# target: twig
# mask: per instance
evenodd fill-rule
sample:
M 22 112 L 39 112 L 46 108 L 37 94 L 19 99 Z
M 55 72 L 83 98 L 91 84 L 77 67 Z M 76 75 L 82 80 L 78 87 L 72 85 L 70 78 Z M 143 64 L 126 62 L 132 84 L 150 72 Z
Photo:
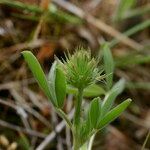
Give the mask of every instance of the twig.
M 22 121 L 24 124 L 26 128 L 30 129 L 29 122 L 28 124 L 27 117 L 26 113 L 23 108 L 20 107 L 15 105 L 12 103 L 10 103 L 1 99 L 0 98 L 0 103 L 4 105 L 8 106 L 16 110 L 16 111 L 20 116 L 22 120 Z
M 147 13 L 147 15 L 150 11 L 150 4 L 147 4 L 141 7 L 136 8 L 131 10 L 126 13 L 125 14 L 122 18 L 122 19 L 126 19 L 134 17 L 139 15 L 143 15 Z
M 15 81 L 8 82 L 0 84 L 0 90 L 6 89 L 10 90 L 12 88 L 19 86 L 21 84 L 24 86 L 23 82 L 24 84 L 24 82 L 28 82 L 28 84 L 32 84 L 36 82 L 37 81 L 33 78 L 29 78 L 31 79 L 26 79 Z
M 149 27 L 150 25 L 150 20 L 147 20 L 134 26 L 128 30 L 123 33 L 124 35 L 129 36 L 130 36 L 144 29 Z M 116 39 L 115 39 L 110 42 L 110 46 L 115 46 L 119 41 Z
M 9 47 L 5 47 L 1 49 L 0 50 L 1 51 L 5 51 L 3 52 L 10 51 L 12 52 L 17 51 L 22 51 L 20 50 L 30 48 L 31 49 L 39 47 L 48 42 L 47 40 L 42 39 L 39 39 L 35 40 L 31 42 L 26 42 L 17 44 Z
M 5 47 L 0 49 L 2 57 L 3 55 L 4 57 L 2 61 L 0 58 L 0 62 L 1 60 L 2 62 L 0 66 L 0 72 L 2 72 L 4 68 L 2 67 L 6 62 L 8 63 L 9 61 L 9 63 L 13 62 L 20 57 L 20 53 L 18 54 L 19 53 L 11 54 L 15 51 L 19 52 L 22 51 L 24 49 L 28 49 L 28 48 L 30 49 L 37 48 L 43 45 L 48 42 L 48 40 L 38 39 L 37 40 L 30 42 L 26 42 L 17 44 L 9 47 Z M 9 50 L 9 54 L 8 52 Z
M 54 127 L 53 132 L 54 130 L 56 134 L 57 142 L 57 147 L 56 145 L 57 149 L 58 150 L 63 150 L 63 145 L 61 137 L 59 133 L 58 134 L 56 130 L 55 130 L 56 128 L 55 127 L 58 123 L 58 120 L 57 115 L 53 107 L 52 110 L 52 114 L 51 112 L 53 126 Z
M 49 122 L 42 116 L 36 111 L 35 110 L 31 108 L 26 105 L 21 105 L 20 103 L 20 106 L 16 106 L 15 104 L 5 101 L 1 99 L 0 98 L 0 103 L 4 105 L 6 105 L 14 109 L 18 112 L 18 109 L 22 107 L 24 109 L 28 112 L 30 113 L 39 120 L 45 125 L 50 128 L 51 126 Z
M 45 10 L 45 11 L 41 16 L 36 28 L 33 36 L 33 40 L 32 38 L 33 41 L 38 39 L 38 36 L 41 30 L 41 28 L 43 24 L 45 21 L 45 17 L 47 13 L 46 11 L 48 8 L 49 0 L 41 0 L 41 5 L 40 3 L 41 8 Z M 45 5 L 46 3 L 46 7 Z
M 47 105 L 50 109 L 51 106 L 49 102 L 48 102 L 46 98 L 44 100 L 44 97 L 40 95 L 37 93 L 36 93 L 28 88 L 24 87 L 23 90 L 23 91 L 29 98 L 32 103 L 33 104 L 41 110 L 43 110 L 43 107 L 44 109 Z M 41 99 L 42 101 L 43 102 L 40 101 Z
M 142 149 L 140 150 L 144 150 L 147 142 L 149 138 L 150 134 L 150 130 L 149 130 L 146 137 L 142 146 Z
M 41 115 L 36 111 L 30 107 L 26 104 L 24 98 L 22 97 L 21 96 L 14 88 L 12 90 L 11 88 L 11 93 L 15 99 L 19 102 L 19 105 L 23 107 L 25 110 L 29 112 L 38 119 L 44 124 L 48 127 L 50 128 L 51 126 L 49 122 Z
M 147 129 L 150 129 L 150 127 L 149 122 L 145 122 L 141 119 L 138 118 L 131 114 L 127 112 L 123 112 L 122 115 L 123 116 L 127 119 L 134 123 Z
M 0 126 L 14 130 L 15 130 L 19 132 L 23 132 L 34 137 L 35 136 L 40 138 L 44 138 L 47 136 L 45 134 L 41 133 L 38 132 L 30 129 L 26 129 L 18 126 L 16 125 L 11 124 L 2 120 L 0 120 Z
M 118 31 L 112 27 L 106 24 L 100 20 L 99 20 L 95 18 L 89 14 L 84 12 L 83 10 L 69 2 L 62 0 L 53 0 L 53 2 L 60 6 L 69 11 L 80 18 L 85 20 L 98 29 L 101 30 L 106 33 L 117 39 L 121 42 L 134 49 L 140 50 L 138 49 L 143 49 L 143 45 L 140 44 L 131 39 L 126 36 L 122 34 Z
M 55 138 L 56 134 L 56 132 L 54 132 L 54 131 L 50 133 L 44 140 L 35 150 L 41 150 L 45 149 L 46 146 Z M 65 127 L 66 124 L 65 121 L 61 121 L 61 123 L 60 123 L 56 126 L 56 130 L 54 130 L 58 132 L 58 133 L 62 131 L 61 130 Z M 69 113 L 68 117 L 69 115 L 69 118 L 72 118 L 74 113 L 74 109 Z
M 101 30 L 106 33 L 112 36 L 113 37 L 114 37 L 119 41 L 130 47 L 134 49 L 139 50 L 145 48 L 140 44 L 138 43 L 126 36 L 122 34 L 118 31 L 112 27 L 99 20 L 94 18 L 95 17 L 89 16 L 88 17 L 87 21 L 92 24 L 92 25 L 96 27 L 100 30 Z
M 89 5 L 88 3 L 89 7 L 88 11 L 90 11 L 94 10 L 99 6 L 102 1 L 103 0 L 92 0 L 94 1 L 89 1 Z
M 128 137 L 122 132 L 115 127 L 111 125 L 110 124 L 107 128 L 108 131 L 116 137 L 122 141 L 126 141 L 127 142 L 121 144 L 125 144 L 124 145 L 126 149 L 131 149 L 130 145 L 131 146 L 132 143 L 132 146 L 135 146 L 131 148 L 133 149 L 137 149 L 140 150 L 141 148 L 142 147 L 138 144 L 134 142 L 136 141 L 134 141 Z M 149 150 L 145 148 L 145 149 L 142 150 Z
M 17 112 L 18 107 L 12 103 L 8 102 L 4 100 L 0 99 L 0 103 L 7 106 L 12 108 L 16 110 Z

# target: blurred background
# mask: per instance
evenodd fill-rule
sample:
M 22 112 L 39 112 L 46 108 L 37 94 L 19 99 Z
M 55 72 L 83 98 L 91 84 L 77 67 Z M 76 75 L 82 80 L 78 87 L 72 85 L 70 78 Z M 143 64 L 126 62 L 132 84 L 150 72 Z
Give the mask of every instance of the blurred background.
M 0 150 L 29 150 L 33 149 L 40 150 L 70 150 L 72 145 L 70 132 L 65 126 L 64 122 L 56 115 L 47 99 L 36 83 L 21 54 L 21 50 L 29 50 L 33 52 L 43 67 L 45 73 L 47 74 L 56 54 L 57 58 L 64 58 L 64 53 L 68 51 L 72 53 L 76 47 L 81 46 L 85 48 L 90 48 L 93 56 L 97 56 L 101 51 L 101 46 L 104 41 L 108 41 L 114 58 L 115 64 L 114 83 L 121 78 L 126 78 L 126 87 L 122 94 L 117 99 L 116 104 L 126 98 L 130 97 L 133 101 L 127 111 L 97 136 L 94 143 L 93 150 L 141 150 L 142 146 L 146 149 L 150 149 L 150 139 L 148 133 L 150 129 L 150 0 L 0 0 Z M 73 101 L 73 95 L 67 95 L 64 111 L 72 117 Z

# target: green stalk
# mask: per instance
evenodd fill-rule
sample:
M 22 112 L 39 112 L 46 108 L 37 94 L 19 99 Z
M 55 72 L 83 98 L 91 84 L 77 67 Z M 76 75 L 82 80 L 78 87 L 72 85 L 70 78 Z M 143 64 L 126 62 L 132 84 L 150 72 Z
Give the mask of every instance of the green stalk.
M 17 1 L 3 0 L 1 0 L 0 3 L 0 4 L 4 4 L 8 6 L 20 9 L 29 11 L 37 13 L 42 13 L 44 10 L 39 7 L 35 5 L 31 5 L 27 4 Z
M 85 144 L 80 147 L 80 150 L 88 150 L 88 142 L 85 143 Z
M 74 133 L 73 140 L 73 150 L 78 150 L 79 148 L 77 139 L 76 134 L 77 133 Z
M 80 133 L 78 132 L 80 132 L 79 128 L 80 130 L 81 119 L 80 121 L 81 114 L 81 110 L 83 95 L 83 88 L 79 88 L 78 91 L 77 100 L 75 106 L 75 114 L 73 128 L 74 126 L 73 131 L 73 150 L 91 150 L 94 139 L 96 133 L 95 129 L 91 134 L 92 138 L 90 138 L 90 143 L 86 143 L 83 145 L 81 145 L 80 140 L 81 140 L 79 135 Z
M 72 131 L 72 124 L 68 118 L 68 117 L 61 109 L 57 108 L 55 108 L 55 109 L 59 116 L 63 118 L 66 122 L 67 124 L 70 128 Z
M 125 19 L 131 18 L 136 16 L 143 15 L 147 13 L 147 15 L 150 11 L 150 5 L 144 5 L 146 6 L 139 7 L 131 10 L 126 13 L 125 14 L 122 18 L 122 20 Z
M 75 112 L 74 125 L 77 126 L 80 124 L 80 117 L 81 109 L 83 94 L 83 89 L 81 88 L 82 89 L 78 89 L 78 93 L 77 100 L 75 106 Z
M 94 133 L 90 139 L 88 147 L 88 150 L 92 150 L 92 148 L 94 140 L 96 133 L 95 134 Z
M 82 20 L 79 18 L 63 11 L 62 10 L 58 10 L 56 6 L 55 8 L 55 5 L 51 4 L 49 9 L 45 10 L 38 6 L 34 5 L 27 4 L 20 2 L 19 2 L 15 0 L 16 1 L 4 0 L 0 0 L 0 4 L 9 6 L 15 8 L 31 12 L 36 13 L 42 14 L 43 13 L 47 12 L 47 14 L 51 16 L 49 17 L 50 16 L 46 17 L 49 19 L 46 20 L 52 20 L 50 19 L 49 18 L 56 19 L 54 20 L 59 21 L 63 23 L 68 22 L 68 23 L 77 24 L 82 24 Z M 33 17 L 31 16 L 32 17 L 20 15 L 19 14 L 16 16 L 24 19 L 30 19 L 34 21 L 37 21 L 35 20 L 39 18 L 34 16 Z
M 81 109 L 82 102 L 83 96 L 83 88 L 79 88 L 78 90 L 78 94 L 75 106 L 75 114 L 74 121 L 73 136 L 73 150 L 79 150 L 80 144 L 79 145 L 80 141 L 79 136 L 80 123 Z

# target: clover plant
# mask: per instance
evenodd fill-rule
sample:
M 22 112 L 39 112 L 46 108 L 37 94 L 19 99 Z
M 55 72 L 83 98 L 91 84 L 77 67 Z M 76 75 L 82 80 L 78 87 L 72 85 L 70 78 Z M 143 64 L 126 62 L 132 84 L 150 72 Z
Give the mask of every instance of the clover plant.
M 23 51 L 22 53 L 28 65 L 39 85 L 46 95 L 51 102 L 59 116 L 65 120 L 72 133 L 73 141 L 73 150 L 82 150 L 80 149 L 90 150 L 92 146 L 91 145 L 90 140 L 92 137 L 94 135 L 120 115 L 127 107 L 130 103 L 132 99 L 127 99 L 120 104 L 113 108 L 112 107 L 114 101 L 119 94 L 123 91 L 125 83 L 125 79 L 121 79 L 114 86 L 112 81 L 113 79 L 114 64 L 112 56 L 107 43 L 103 47 L 103 55 L 104 65 L 103 70 L 99 69 L 98 64 L 98 60 L 91 56 L 90 50 L 85 50 L 81 48 L 73 53 L 75 54 L 68 54 L 65 60 L 61 61 L 56 59 L 53 64 L 47 77 L 45 75 L 39 63 L 34 55 L 29 51 Z M 67 93 L 74 94 L 75 98 L 75 111 L 74 115 L 73 120 L 70 120 L 67 115 L 63 110 L 65 99 Z M 106 87 L 107 93 L 103 88 L 96 84 L 103 76 L 101 74 L 104 69 L 106 76 Z M 87 109 L 83 111 L 83 97 L 87 97 L 93 97 L 93 100 L 91 100 Z M 104 95 L 104 99 L 102 101 L 99 95 Z

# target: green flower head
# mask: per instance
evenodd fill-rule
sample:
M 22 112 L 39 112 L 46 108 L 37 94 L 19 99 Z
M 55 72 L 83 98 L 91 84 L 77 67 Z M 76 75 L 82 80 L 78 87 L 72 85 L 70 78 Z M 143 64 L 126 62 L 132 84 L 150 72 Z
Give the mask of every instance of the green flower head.
M 99 75 L 99 69 L 97 67 L 97 62 L 95 58 L 92 58 L 90 51 L 87 51 L 82 48 L 80 48 L 75 51 L 73 55 L 69 54 L 66 57 L 66 61 L 64 63 L 65 68 L 65 72 L 67 77 L 68 84 L 69 84 L 77 88 L 82 88 L 82 89 L 94 83 L 95 83 L 96 79 Z

